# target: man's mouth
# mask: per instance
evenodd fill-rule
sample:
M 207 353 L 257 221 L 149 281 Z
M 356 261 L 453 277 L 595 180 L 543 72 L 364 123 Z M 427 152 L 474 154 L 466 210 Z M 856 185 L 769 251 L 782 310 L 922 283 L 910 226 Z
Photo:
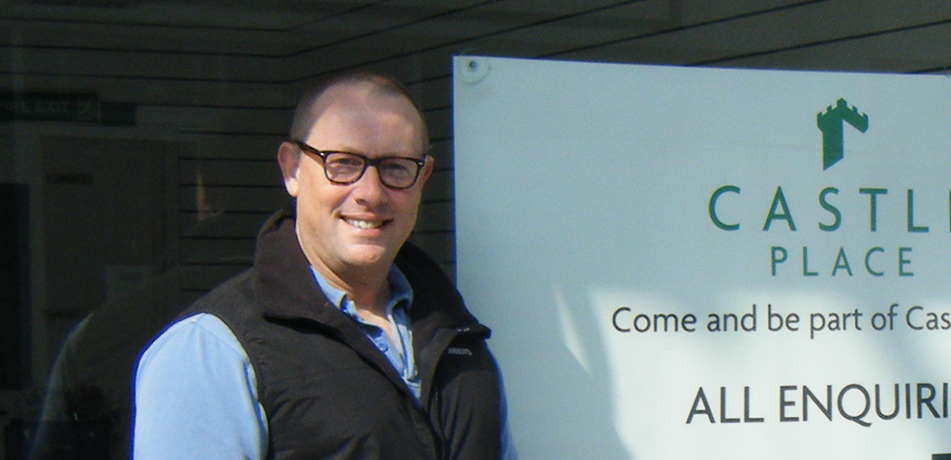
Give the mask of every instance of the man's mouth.
M 354 219 L 344 219 L 349 225 L 362 229 L 374 229 L 382 227 L 387 221 L 369 221 Z

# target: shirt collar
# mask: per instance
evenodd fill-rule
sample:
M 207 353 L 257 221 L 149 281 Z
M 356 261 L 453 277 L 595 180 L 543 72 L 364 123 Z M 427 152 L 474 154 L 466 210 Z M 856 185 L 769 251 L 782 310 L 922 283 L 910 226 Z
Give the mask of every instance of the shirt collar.
M 388 315 L 396 306 L 403 304 L 408 309 L 412 303 L 413 297 L 413 291 L 411 286 L 405 276 L 394 263 L 390 269 L 387 278 L 391 292 L 391 297 L 387 304 L 386 311 Z M 337 308 L 346 311 L 349 305 L 352 309 L 352 303 L 345 292 L 332 286 L 318 271 L 311 266 L 311 270 L 320 289 L 331 303 Z

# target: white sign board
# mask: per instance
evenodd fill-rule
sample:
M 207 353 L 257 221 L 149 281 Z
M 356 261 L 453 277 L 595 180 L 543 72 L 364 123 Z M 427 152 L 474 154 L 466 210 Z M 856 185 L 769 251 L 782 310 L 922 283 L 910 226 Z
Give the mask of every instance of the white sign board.
M 454 118 L 458 286 L 477 316 L 494 330 L 491 343 L 506 377 L 511 427 L 521 457 L 527 459 L 902 459 L 951 459 L 951 394 L 951 80 L 947 77 L 683 68 L 461 57 L 454 62 Z

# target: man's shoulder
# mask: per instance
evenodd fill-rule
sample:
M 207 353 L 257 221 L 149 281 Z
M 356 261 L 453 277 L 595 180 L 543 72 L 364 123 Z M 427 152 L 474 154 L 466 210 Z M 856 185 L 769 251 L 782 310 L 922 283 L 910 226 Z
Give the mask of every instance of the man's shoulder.
M 407 242 L 402 248 L 395 261 L 396 265 L 404 275 L 412 288 L 414 300 L 410 313 L 413 320 L 415 332 L 425 335 L 432 334 L 439 328 L 483 327 L 467 308 L 460 292 L 456 289 L 455 285 L 435 261 L 434 261 L 419 248 Z M 488 337 L 487 333 L 482 337 Z
M 182 344 L 188 344 L 193 349 L 203 348 L 195 344 L 205 343 L 212 341 L 222 344 L 227 348 L 239 354 L 243 352 L 230 328 L 216 315 L 212 313 L 197 313 L 190 316 L 183 318 L 170 326 L 160 337 L 157 343 L 164 341 Z
M 233 320 L 245 318 L 251 315 L 256 308 L 253 284 L 253 268 L 244 271 L 222 283 L 199 298 L 181 314 L 180 319 L 202 313 L 210 313 L 229 324 Z
M 439 265 L 421 249 L 410 242 L 406 242 L 398 253 L 394 263 L 407 278 L 414 290 L 424 287 L 442 291 L 455 291 L 453 283 Z

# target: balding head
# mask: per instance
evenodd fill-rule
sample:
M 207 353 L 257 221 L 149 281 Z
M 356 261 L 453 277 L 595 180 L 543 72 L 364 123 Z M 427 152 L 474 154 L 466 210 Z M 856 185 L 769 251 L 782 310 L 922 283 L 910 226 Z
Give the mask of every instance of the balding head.
M 428 128 L 419 106 L 404 86 L 394 79 L 383 75 L 365 71 L 353 71 L 335 74 L 322 80 L 304 94 L 297 105 L 290 133 L 292 139 L 308 139 L 311 130 L 325 110 L 331 105 L 335 98 L 337 91 L 332 91 L 344 87 L 361 87 L 368 95 L 393 97 L 406 99 L 413 107 L 419 119 L 420 126 L 421 142 L 423 149 L 427 149 L 429 145 L 429 137 Z

